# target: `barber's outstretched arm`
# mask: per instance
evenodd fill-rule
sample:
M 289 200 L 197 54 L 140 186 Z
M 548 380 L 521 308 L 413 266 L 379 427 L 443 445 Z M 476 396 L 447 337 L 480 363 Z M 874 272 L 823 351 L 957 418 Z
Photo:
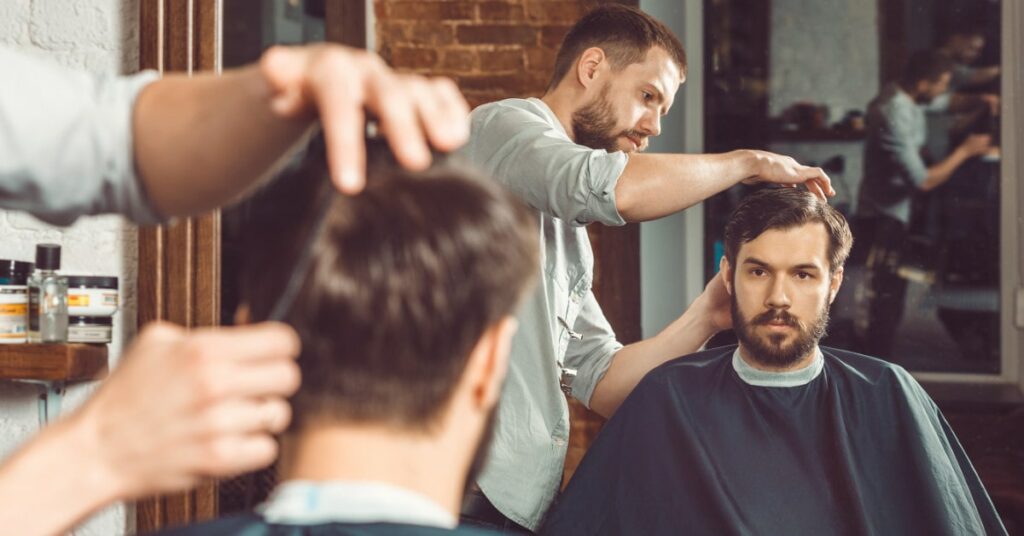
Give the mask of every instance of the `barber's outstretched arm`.
M 266 51 L 259 64 L 225 72 L 221 75 L 203 74 L 191 77 L 172 74 L 147 86 L 137 98 L 133 117 L 134 151 L 137 169 L 153 206 L 165 217 L 191 214 L 212 209 L 236 199 L 277 163 L 319 117 L 325 134 L 329 164 L 333 180 L 341 190 L 350 194 L 362 188 L 364 173 L 364 121 L 367 112 L 376 116 L 399 162 L 412 169 L 422 169 L 430 164 L 428 144 L 440 150 L 453 150 L 468 138 L 468 106 L 452 81 L 395 73 L 375 54 L 336 45 L 325 44 L 299 47 L 277 47 Z
M 823 198 L 835 195 L 828 177 L 821 168 L 800 165 L 794 158 L 764 151 L 750 150 L 739 150 L 720 154 L 632 154 L 615 188 L 616 206 L 624 219 L 631 222 L 652 220 L 683 210 L 741 182 L 748 183 L 767 182 L 793 186 L 804 184 L 813 193 Z
M 617 352 L 604 376 L 596 386 L 590 400 L 590 408 L 605 417 L 610 417 L 648 372 L 667 361 L 696 352 L 716 333 L 732 327 L 729 296 L 719 273 L 709 282 L 704 291 L 679 318 L 654 337 L 625 346 Z
M 298 338 L 290 328 L 273 323 L 221 330 L 211 329 L 187 332 L 175 326 L 160 324 L 146 327 L 123 356 L 123 362 L 85 406 L 41 432 L 0 467 L 0 525 L 6 533 L 26 536 L 58 534 L 113 501 L 188 489 L 202 478 L 228 476 L 265 467 L 277 457 L 277 446 L 272 436 L 285 428 L 292 417 L 286 400 L 299 386 L 299 370 L 294 360 L 299 350 Z

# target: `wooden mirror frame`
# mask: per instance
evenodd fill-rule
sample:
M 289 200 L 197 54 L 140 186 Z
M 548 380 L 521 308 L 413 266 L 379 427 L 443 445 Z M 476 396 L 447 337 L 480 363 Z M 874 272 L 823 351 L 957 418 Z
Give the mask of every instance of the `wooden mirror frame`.
M 205 215 L 178 220 L 172 225 L 140 229 L 138 241 L 138 323 L 140 327 L 151 321 L 164 320 L 188 327 L 215 326 L 219 324 L 221 287 L 221 222 L 219 210 Z M 140 3 L 140 68 L 168 72 L 220 71 L 222 54 L 223 0 L 147 0 Z M 638 341 L 641 336 L 640 311 L 640 289 L 639 224 L 615 228 L 598 225 L 589 229 L 595 252 L 595 290 L 610 322 L 623 343 Z M 136 502 L 136 531 L 140 533 L 211 519 L 218 516 L 218 482 L 214 480 L 202 484 L 190 492 L 148 498 Z M 366 43 L 366 2 L 362 0 L 325 0 L 326 40 L 360 47 Z M 604 421 L 577 403 L 572 403 L 573 430 L 566 470 L 570 473 Z M 625 4 L 636 5 L 636 0 L 622 0 Z

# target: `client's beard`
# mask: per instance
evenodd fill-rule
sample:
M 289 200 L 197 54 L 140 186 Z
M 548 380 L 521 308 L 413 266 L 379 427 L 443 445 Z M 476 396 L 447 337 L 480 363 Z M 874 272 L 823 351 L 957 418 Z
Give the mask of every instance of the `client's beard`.
M 748 322 L 740 312 L 735 293 L 732 294 L 731 313 L 735 332 L 739 341 L 750 354 L 751 358 L 764 365 L 775 367 L 786 367 L 792 365 L 808 354 L 826 333 L 829 319 L 830 302 L 826 297 L 817 317 L 809 327 L 805 327 L 796 317 L 783 310 L 770 310 L 756 316 Z M 754 331 L 753 327 L 779 321 L 796 329 L 797 333 L 793 342 L 788 345 L 783 345 L 786 335 L 782 333 L 776 333 L 761 337 Z

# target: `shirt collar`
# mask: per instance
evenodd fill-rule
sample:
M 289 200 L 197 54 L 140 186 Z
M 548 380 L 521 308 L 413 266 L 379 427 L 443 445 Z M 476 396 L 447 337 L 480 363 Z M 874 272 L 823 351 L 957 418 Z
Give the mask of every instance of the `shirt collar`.
M 755 368 L 746 363 L 741 356 L 739 347 L 737 347 L 733 354 L 732 364 L 734 369 L 741 380 L 750 385 L 761 387 L 794 387 L 806 385 L 819 376 L 823 369 L 824 359 L 820 348 L 816 349 L 815 357 L 809 365 L 799 370 L 781 372 L 763 371 Z
M 389 523 L 417 525 L 452 529 L 458 524 L 457 518 L 432 500 L 418 493 L 386 483 L 354 481 L 335 481 L 319 482 L 299 480 L 291 480 L 278 485 L 266 502 L 259 506 L 257 510 L 267 522 L 294 525 L 309 525 L 335 522 L 356 523 Z
M 531 97 L 526 100 L 539 108 L 548 118 L 549 122 L 562 134 L 568 138 L 567 132 L 555 113 L 541 98 Z

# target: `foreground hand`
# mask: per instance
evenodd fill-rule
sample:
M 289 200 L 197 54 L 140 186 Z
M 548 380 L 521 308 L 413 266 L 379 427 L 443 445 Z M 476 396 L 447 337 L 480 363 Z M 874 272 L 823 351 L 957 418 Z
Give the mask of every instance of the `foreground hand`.
M 802 165 L 791 157 L 765 151 L 751 150 L 756 159 L 755 168 L 755 174 L 743 181 L 747 184 L 770 183 L 792 186 L 804 184 L 808 190 L 823 200 L 836 194 L 831 185 L 830 179 L 821 168 Z
M 261 70 L 272 91 L 272 106 L 275 112 L 289 118 L 314 111 L 319 115 L 327 146 L 328 163 L 333 181 L 343 193 L 359 192 L 365 183 L 365 151 L 364 144 L 366 111 L 376 116 L 398 162 L 409 169 L 420 170 L 430 166 L 430 146 L 442 151 L 450 151 L 464 144 L 469 134 L 468 105 L 453 82 L 446 78 L 432 78 L 394 73 L 376 54 L 331 44 L 298 47 L 273 47 L 265 53 L 260 63 Z
M 91 432 L 85 436 L 96 449 L 98 475 L 124 498 L 188 489 L 204 477 L 224 477 L 268 466 L 277 457 L 277 444 L 271 435 L 285 429 L 292 416 L 286 400 L 300 385 L 299 371 L 294 359 L 299 353 L 299 339 L 289 327 L 270 323 L 236 328 L 194 330 L 190 332 L 165 323 L 146 327 L 124 354 L 122 364 L 80 412 L 72 417 L 78 427 Z

